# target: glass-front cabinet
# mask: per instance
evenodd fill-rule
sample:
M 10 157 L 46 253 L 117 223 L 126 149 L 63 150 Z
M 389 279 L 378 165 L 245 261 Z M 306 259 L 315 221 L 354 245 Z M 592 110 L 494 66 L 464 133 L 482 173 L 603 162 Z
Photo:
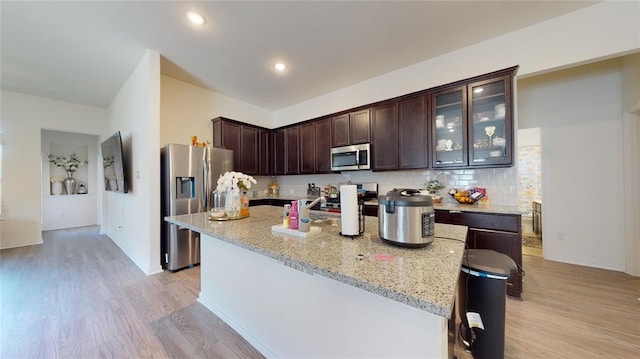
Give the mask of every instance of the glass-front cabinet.
M 431 168 L 499 167 L 513 166 L 513 127 L 511 81 L 517 67 L 462 82 L 457 86 L 434 92 L 432 96 L 431 127 L 432 140 L 431 151 Z
M 469 166 L 483 166 L 508 165 L 512 163 L 513 137 L 511 111 L 510 76 L 505 76 L 474 83 L 468 85 L 469 103 Z
M 466 87 L 459 87 L 438 92 L 433 95 L 432 134 L 432 168 L 455 167 L 465 166 L 468 164 L 467 135 L 467 114 Z

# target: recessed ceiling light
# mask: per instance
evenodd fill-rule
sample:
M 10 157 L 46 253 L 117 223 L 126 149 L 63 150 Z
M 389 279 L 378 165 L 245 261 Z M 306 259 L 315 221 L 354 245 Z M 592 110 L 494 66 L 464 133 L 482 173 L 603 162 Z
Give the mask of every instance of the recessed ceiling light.
M 275 64 L 274 63 L 274 67 L 277 71 L 281 72 L 285 71 L 287 67 L 284 63 L 279 62 Z
M 186 11 L 185 15 L 191 22 L 198 25 L 202 25 L 206 23 L 206 20 L 203 15 L 193 11 Z

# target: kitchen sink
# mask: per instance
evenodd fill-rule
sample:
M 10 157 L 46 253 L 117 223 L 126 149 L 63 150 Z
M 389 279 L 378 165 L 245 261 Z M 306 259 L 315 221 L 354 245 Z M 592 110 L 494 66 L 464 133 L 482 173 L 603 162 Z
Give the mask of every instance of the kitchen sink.
M 309 216 L 313 224 L 323 224 L 338 225 L 340 218 L 339 216 L 328 214 L 327 212 L 319 211 L 310 211 L 310 212 Z

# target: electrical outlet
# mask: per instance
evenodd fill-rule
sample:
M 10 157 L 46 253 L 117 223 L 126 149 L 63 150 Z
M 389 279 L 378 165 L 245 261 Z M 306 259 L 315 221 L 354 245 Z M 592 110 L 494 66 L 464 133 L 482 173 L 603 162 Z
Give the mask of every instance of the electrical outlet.
M 556 236 L 556 240 L 563 241 L 567 238 L 565 238 L 565 233 L 563 232 L 557 232 Z
M 289 194 L 294 194 L 294 190 L 292 189 L 290 189 L 289 192 Z

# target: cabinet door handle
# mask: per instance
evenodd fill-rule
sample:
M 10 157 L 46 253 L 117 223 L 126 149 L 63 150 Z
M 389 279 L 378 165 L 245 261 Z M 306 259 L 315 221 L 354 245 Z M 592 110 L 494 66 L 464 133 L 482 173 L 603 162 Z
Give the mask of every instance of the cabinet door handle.
M 459 210 L 449 210 L 449 213 L 452 214 L 460 214 L 463 212 Z

